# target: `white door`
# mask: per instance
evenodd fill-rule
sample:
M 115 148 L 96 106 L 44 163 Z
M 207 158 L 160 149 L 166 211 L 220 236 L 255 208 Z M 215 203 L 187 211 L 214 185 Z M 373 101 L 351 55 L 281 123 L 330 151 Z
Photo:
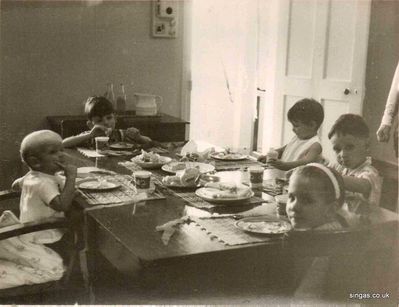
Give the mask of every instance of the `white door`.
M 263 130 L 272 128 L 271 139 L 262 141 L 270 146 L 277 146 L 287 143 L 292 136 L 291 125 L 287 120 L 286 114 L 288 110 L 297 100 L 307 97 L 311 97 L 319 101 L 324 107 L 325 117 L 320 133 L 323 149 L 323 155 L 331 160 L 334 156 L 327 135 L 329 130 L 334 122 L 341 114 L 350 113 L 361 114 L 365 89 L 364 85 L 366 64 L 370 8 L 370 0 L 285 0 L 276 2 L 278 18 L 275 44 L 276 48 L 275 73 L 270 84 L 274 84 L 274 88 L 270 91 L 269 100 L 274 115 L 272 123 L 268 122 L 263 122 Z M 262 148 L 263 152 L 268 148 Z

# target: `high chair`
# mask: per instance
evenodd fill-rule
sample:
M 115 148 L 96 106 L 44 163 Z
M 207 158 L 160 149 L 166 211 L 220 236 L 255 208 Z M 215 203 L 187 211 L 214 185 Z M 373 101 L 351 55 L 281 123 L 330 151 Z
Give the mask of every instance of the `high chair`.
M 67 261 L 63 260 L 66 267 L 67 267 L 63 277 L 59 280 L 40 284 L 29 285 L 25 285 L 7 289 L 0 289 L 0 303 L 4 304 L 17 303 L 31 304 L 33 300 L 38 300 L 38 303 L 43 303 L 43 299 L 47 298 L 56 299 L 62 299 L 61 294 L 66 294 L 70 297 L 77 292 L 76 285 L 74 290 L 71 281 L 71 274 L 74 270 L 77 258 L 82 247 L 78 239 L 78 228 L 73 218 L 69 217 L 66 218 L 52 218 L 46 219 L 36 222 L 23 223 L 0 228 L 0 241 L 21 235 L 38 231 L 59 228 L 66 228 L 72 232 L 74 238 L 72 246 L 67 251 L 69 257 Z M 19 216 L 19 201 L 20 193 L 7 190 L 5 191 L 0 191 L 0 214 L 5 210 L 11 210 L 17 216 Z

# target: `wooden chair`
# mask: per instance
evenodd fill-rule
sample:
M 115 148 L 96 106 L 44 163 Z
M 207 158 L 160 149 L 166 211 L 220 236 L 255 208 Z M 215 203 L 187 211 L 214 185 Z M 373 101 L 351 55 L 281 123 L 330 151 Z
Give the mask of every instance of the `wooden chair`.
M 83 247 L 79 242 L 77 234 L 77 227 L 71 217 L 66 218 L 52 218 L 46 219 L 36 222 L 23 223 L 0 228 L 0 240 L 3 240 L 21 235 L 38 231 L 59 228 L 66 228 L 71 231 L 74 239 L 71 248 L 67 251 L 68 255 L 68 261 L 64 262 L 67 268 L 62 279 L 57 281 L 31 285 L 27 285 L 6 289 L 0 289 L 0 303 L 22 303 L 26 304 L 39 303 L 48 303 L 46 300 L 50 298 L 53 300 L 62 299 L 62 295 L 69 294 L 69 298 L 73 299 L 73 295 L 77 293 L 76 284 L 74 290 L 71 281 L 71 275 L 75 268 L 76 261 L 80 251 Z M 0 191 L 0 214 L 5 210 L 11 210 L 14 214 L 19 215 L 19 201 L 20 193 L 11 191 Z M 79 285 L 80 291 L 83 287 Z M 58 300 L 54 303 L 60 303 Z M 76 298 L 78 301 L 80 298 Z

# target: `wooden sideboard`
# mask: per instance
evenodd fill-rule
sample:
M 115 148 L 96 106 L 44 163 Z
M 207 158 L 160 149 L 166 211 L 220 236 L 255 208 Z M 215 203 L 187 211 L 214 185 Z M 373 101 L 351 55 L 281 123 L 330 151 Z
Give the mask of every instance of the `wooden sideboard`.
M 183 120 L 163 113 L 158 116 L 137 116 L 131 113 L 127 113 L 125 114 L 118 114 L 116 127 L 119 129 L 125 129 L 130 127 L 134 127 L 140 130 L 142 135 L 146 135 L 155 140 L 164 142 L 173 141 L 186 141 L 186 125 L 190 123 Z M 67 116 L 48 116 L 47 120 L 50 129 L 60 134 L 63 138 L 78 134 L 84 131 L 88 130 L 86 122 L 87 122 L 87 117 L 83 115 L 69 115 Z

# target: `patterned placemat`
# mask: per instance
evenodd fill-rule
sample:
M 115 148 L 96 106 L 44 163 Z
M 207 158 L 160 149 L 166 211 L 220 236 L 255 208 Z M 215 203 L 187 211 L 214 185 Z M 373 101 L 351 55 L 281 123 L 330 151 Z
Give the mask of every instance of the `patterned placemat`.
M 187 189 L 172 189 L 167 187 L 162 183 L 162 179 L 167 173 L 161 170 L 155 169 L 150 171 L 152 171 L 154 182 L 161 191 L 165 194 L 173 195 L 182 199 L 189 205 L 200 209 L 204 209 L 209 210 L 213 209 L 217 207 L 222 207 L 225 205 L 217 204 L 213 204 L 206 201 L 201 198 L 195 194 L 195 191 L 187 191 Z M 255 205 L 260 204 L 266 202 L 264 199 L 254 196 L 247 201 L 240 204 L 236 204 L 237 206 L 250 205 Z M 129 161 L 121 162 L 119 164 L 125 167 L 133 172 L 141 169 L 142 168 L 133 162 Z M 231 204 L 226 204 L 226 206 L 231 206 Z
M 236 220 L 231 217 L 191 217 L 191 220 L 199 227 L 208 234 L 211 238 L 219 240 L 222 243 L 229 246 L 236 245 L 241 245 L 245 244 L 265 242 L 273 240 L 281 240 L 281 237 L 271 237 L 263 235 L 258 235 L 245 232 L 235 226 Z
M 133 151 L 115 150 L 103 150 L 101 154 L 97 152 L 93 149 L 85 148 L 78 147 L 77 150 L 83 155 L 90 158 L 97 158 L 109 156 L 113 157 L 117 157 L 132 156 L 139 154 L 141 152 L 138 150 Z
M 242 170 L 249 168 L 247 167 L 256 166 L 265 166 L 261 163 L 253 160 L 245 159 L 247 160 L 233 161 L 227 161 L 213 160 L 215 164 L 214 163 L 216 171 L 223 171 Z
M 138 165 L 134 162 L 130 161 L 121 161 L 123 162 L 119 162 L 118 164 L 126 168 L 132 172 L 132 173 L 139 170 L 140 170 L 144 169 Z M 147 171 L 150 171 L 153 175 L 153 180 L 154 178 L 156 182 L 161 183 L 162 183 L 162 178 L 166 175 L 168 175 L 169 174 L 160 169 L 151 169 Z
M 121 184 L 120 188 L 114 190 L 101 192 L 93 191 L 87 191 L 79 190 L 89 205 L 96 205 L 111 204 L 127 202 L 131 201 L 134 196 L 137 195 L 137 191 L 135 187 L 131 182 L 132 178 L 128 175 L 99 175 L 99 177 L 108 180 Z M 155 189 L 153 192 L 147 194 L 147 200 L 165 199 L 164 194 L 160 191 Z
M 189 205 L 201 209 L 209 210 L 211 209 L 223 207 L 228 206 L 232 206 L 232 204 L 225 204 L 227 205 L 219 204 L 213 204 L 204 200 L 195 194 L 195 191 L 182 191 L 170 189 L 160 185 L 161 191 L 163 187 L 166 191 L 163 193 L 169 193 L 180 198 L 185 201 Z M 257 205 L 268 201 L 258 197 L 254 196 L 248 200 L 244 202 L 238 204 L 234 204 L 234 206 Z

